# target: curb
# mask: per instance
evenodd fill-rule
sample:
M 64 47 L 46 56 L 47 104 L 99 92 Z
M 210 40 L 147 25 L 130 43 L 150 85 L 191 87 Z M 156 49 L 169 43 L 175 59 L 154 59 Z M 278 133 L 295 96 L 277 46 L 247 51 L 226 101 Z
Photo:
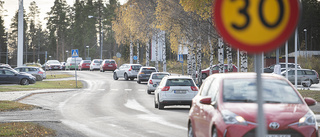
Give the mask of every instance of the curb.
M 26 94 L 13 100 L 14 101 L 19 101 L 26 98 L 31 96 L 34 95 L 39 94 L 52 93 L 67 92 L 76 91 L 81 89 L 63 89 L 59 91 L 53 90 L 55 91 L 42 91 L 44 92 L 38 91 L 31 91 L 31 93 Z

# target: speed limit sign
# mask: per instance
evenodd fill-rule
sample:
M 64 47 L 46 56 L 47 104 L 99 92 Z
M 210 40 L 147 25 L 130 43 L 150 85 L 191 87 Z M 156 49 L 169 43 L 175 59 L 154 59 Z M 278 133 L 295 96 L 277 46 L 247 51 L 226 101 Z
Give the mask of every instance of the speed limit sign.
M 215 0 L 213 7 L 213 20 L 221 36 L 232 46 L 239 49 L 244 50 L 250 53 L 258 53 L 270 51 L 276 48 L 282 44 L 288 39 L 295 29 L 298 23 L 301 8 L 298 0 Z

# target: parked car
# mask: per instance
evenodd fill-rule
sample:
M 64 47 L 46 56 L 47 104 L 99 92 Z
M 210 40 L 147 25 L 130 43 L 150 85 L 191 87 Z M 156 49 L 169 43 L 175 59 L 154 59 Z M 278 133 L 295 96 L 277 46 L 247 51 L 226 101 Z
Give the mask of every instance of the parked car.
M 13 68 L 18 72 L 24 72 L 32 75 L 37 78 L 35 79 L 38 81 L 43 81 L 41 80 L 46 79 L 46 73 L 42 68 L 38 67 L 34 67 L 22 66 L 24 67 L 19 67 Z
M 274 68 L 276 64 L 274 64 L 266 68 L 264 68 L 264 73 L 273 73 L 274 72 Z M 284 68 L 285 70 L 286 68 L 286 63 L 279 63 L 281 71 L 282 73 Z M 295 66 L 295 63 L 288 63 L 288 69 L 292 69 L 293 68 L 294 70 Z M 297 69 L 301 69 L 301 67 L 298 63 L 297 65 Z
M 202 75 L 202 79 L 204 79 L 209 76 L 210 68 L 210 67 L 207 68 L 201 71 Z M 212 74 L 217 73 L 219 73 L 219 65 L 218 64 L 211 66 L 213 67 L 212 72 Z M 232 67 L 232 72 L 237 72 L 238 70 L 238 68 L 233 64 L 232 63 L 233 69 Z M 224 64 L 224 68 L 225 66 L 224 71 L 227 72 L 228 72 L 228 64 Z
M 102 62 L 102 60 L 100 59 L 93 59 L 90 65 L 90 71 L 96 70 L 100 70 L 100 66 Z
M 78 68 L 80 71 L 83 70 L 89 70 L 90 68 L 91 60 L 82 60 L 79 65 Z
M 61 70 L 62 68 L 62 67 L 59 61 L 57 60 L 48 60 L 45 65 L 45 69 L 48 70 Z
M 147 93 L 150 94 L 152 93 L 150 92 L 154 92 L 154 91 L 157 87 L 161 81 L 163 77 L 168 76 L 171 74 L 167 72 L 154 72 L 152 73 L 151 74 L 147 84 Z
M 72 58 L 74 57 L 68 57 L 67 62 L 66 60 L 66 65 L 65 66 L 67 70 L 75 69 L 79 67 L 78 66 L 82 60 L 82 58 L 80 57 Z
M 188 136 L 216 136 L 220 137 L 224 136 L 229 137 L 254 137 L 258 123 L 257 122 L 257 100 L 256 73 L 225 73 L 223 74 L 216 74 L 212 75 L 205 80 L 198 93 L 192 100 L 193 104 L 189 112 L 188 129 Z M 314 99 L 308 98 L 303 98 L 300 94 L 288 80 L 281 76 L 272 74 L 262 74 L 262 86 L 263 97 L 265 102 L 263 106 L 265 117 L 266 132 L 268 137 L 278 137 L 282 136 L 291 137 L 297 136 L 302 137 L 317 137 L 318 131 L 318 127 L 315 116 L 308 106 L 314 105 L 317 103 Z
M 148 81 L 152 72 L 158 72 L 156 68 L 154 67 L 141 67 L 137 75 L 137 83 L 139 83 L 139 84 L 144 81 Z
M 155 108 L 163 109 L 165 106 L 174 105 L 187 105 L 191 106 L 192 102 L 192 98 L 198 93 L 198 88 L 193 80 L 190 76 L 182 76 L 178 75 L 176 76 L 170 75 L 172 76 L 167 76 L 163 78 L 158 86 L 154 92 L 154 102 Z
M 117 69 L 117 64 L 115 60 L 111 59 L 106 59 L 104 60 L 103 60 L 101 65 L 100 66 L 100 72 L 109 71 L 113 71 Z
M 24 73 L 20 73 L 16 71 L 13 69 L 6 69 L 2 68 L 1 70 L 0 68 L 0 84 L 18 84 L 25 85 L 34 84 L 36 82 L 36 78 L 30 74 Z
M 126 80 L 133 80 L 138 77 L 137 76 L 137 75 L 139 71 L 142 66 L 141 64 L 124 64 L 119 67 L 119 68 L 114 71 L 113 76 L 114 80 L 118 80 L 118 78 L 124 78 Z
M 318 73 L 314 70 L 308 69 L 298 69 L 297 72 L 297 82 L 298 86 L 299 84 L 304 86 L 305 87 L 309 87 L 313 84 L 318 84 L 319 82 L 319 77 Z M 288 72 L 288 80 L 293 84 L 295 84 L 295 70 L 293 69 L 287 70 Z M 284 71 L 280 74 L 285 77 L 286 73 L 286 71 Z M 304 83 L 302 82 L 305 81 Z

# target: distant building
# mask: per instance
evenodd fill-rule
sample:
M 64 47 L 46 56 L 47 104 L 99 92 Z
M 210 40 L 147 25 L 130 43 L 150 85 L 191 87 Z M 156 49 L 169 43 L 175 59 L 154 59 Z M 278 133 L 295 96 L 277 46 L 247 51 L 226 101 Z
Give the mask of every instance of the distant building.
M 298 53 L 297 52 L 299 58 L 299 56 L 305 57 L 320 56 L 320 51 L 297 51 Z M 295 52 L 291 52 L 293 53 L 289 53 L 288 56 L 289 57 L 295 57 Z

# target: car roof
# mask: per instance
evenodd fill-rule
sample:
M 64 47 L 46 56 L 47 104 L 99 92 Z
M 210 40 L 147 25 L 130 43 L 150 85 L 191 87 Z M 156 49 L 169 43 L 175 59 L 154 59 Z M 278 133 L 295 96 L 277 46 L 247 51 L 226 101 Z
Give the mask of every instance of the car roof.
M 188 75 L 168 75 L 170 76 L 165 76 L 169 79 L 181 79 L 179 78 L 188 79 L 192 79 L 192 77 Z
M 168 72 L 153 72 L 150 74 L 171 74 Z
M 148 67 L 144 66 L 140 68 L 154 68 L 157 69 L 154 67 Z
M 230 72 L 228 73 L 216 73 L 209 76 L 210 77 L 229 78 L 256 78 L 256 75 L 258 75 L 254 72 Z M 277 74 L 269 73 L 263 73 L 260 75 L 264 78 L 268 78 L 281 79 L 286 79 L 282 76 Z
M 38 68 L 40 67 L 28 66 L 20 66 L 22 67 L 17 67 L 14 69 L 19 68 Z

